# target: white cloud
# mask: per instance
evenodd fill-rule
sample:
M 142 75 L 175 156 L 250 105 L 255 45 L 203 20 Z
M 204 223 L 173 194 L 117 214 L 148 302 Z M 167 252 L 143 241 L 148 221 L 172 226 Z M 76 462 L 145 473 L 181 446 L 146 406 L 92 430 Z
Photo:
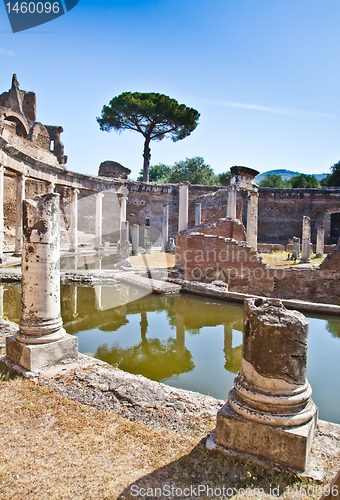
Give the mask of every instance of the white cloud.
M 7 49 L 0 47 L 0 55 L 14 56 L 16 55 L 14 51 L 10 49 Z
M 249 104 L 231 101 L 217 100 L 212 100 L 214 101 L 209 101 L 211 104 L 221 106 L 244 109 L 257 111 L 261 111 L 270 113 L 281 114 L 296 117 L 315 117 L 334 118 L 334 116 L 328 114 L 320 113 L 312 111 L 307 111 L 291 108 L 283 108 L 266 106 L 255 104 Z

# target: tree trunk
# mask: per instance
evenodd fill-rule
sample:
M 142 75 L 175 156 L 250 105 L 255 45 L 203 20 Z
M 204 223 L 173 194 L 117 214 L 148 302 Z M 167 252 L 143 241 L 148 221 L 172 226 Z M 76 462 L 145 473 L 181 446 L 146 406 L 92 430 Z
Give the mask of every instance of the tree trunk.
M 149 171 L 151 155 L 149 146 L 150 142 L 150 138 L 146 136 L 144 144 L 144 150 L 143 155 L 144 159 L 143 166 L 143 182 L 148 182 L 149 180 Z

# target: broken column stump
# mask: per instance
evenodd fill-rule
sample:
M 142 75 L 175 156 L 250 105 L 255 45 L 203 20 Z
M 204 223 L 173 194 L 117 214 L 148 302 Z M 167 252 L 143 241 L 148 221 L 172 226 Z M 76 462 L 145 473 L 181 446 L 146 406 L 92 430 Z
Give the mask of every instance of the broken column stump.
M 311 399 L 312 390 L 306 378 L 308 335 L 308 321 L 300 312 L 286 310 L 281 301 L 277 299 L 254 299 L 245 300 L 242 361 L 240 371 L 234 381 L 234 388 L 229 392 L 228 401 L 217 414 L 216 443 L 228 450 L 245 454 L 298 470 L 305 470 L 317 422 L 318 409 Z
M 36 196 L 31 200 L 23 201 L 23 241 L 22 264 L 22 286 L 21 317 L 18 331 L 14 336 L 6 337 L 6 358 L 30 371 L 36 371 L 52 365 L 76 360 L 78 356 L 78 339 L 66 333 L 62 326 L 62 320 L 60 314 L 60 278 L 59 265 L 60 243 L 59 231 L 60 221 L 59 194 L 50 193 Z

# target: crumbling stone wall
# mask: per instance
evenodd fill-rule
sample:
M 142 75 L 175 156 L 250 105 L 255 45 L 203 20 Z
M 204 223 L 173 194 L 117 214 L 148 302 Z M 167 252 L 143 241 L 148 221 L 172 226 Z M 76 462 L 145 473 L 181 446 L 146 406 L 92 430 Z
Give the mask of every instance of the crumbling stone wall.
M 321 264 L 319 269 L 326 270 L 332 270 L 338 272 L 340 272 L 340 246 L 338 245 L 333 251 L 333 252 L 328 255 L 327 256 Z
M 180 245 L 176 251 L 176 264 L 183 264 L 186 280 L 209 282 L 216 280 L 220 280 L 229 284 L 229 289 L 233 291 L 268 295 L 274 292 L 275 276 L 275 270 L 266 265 L 256 251 L 245 242 L 194 231 L 187 234 L 183 232 L 180 236 Z
M 329 245 L 330 239 L 331 213 L 340 212 L 340 188 L 296 189 L 287 189 L 259 188 L 258 239 L 259 243 L 277 243 L 285 245 L 294 236 L 302 238 L 302 220 L 303 216 L 307 216 L 311 218 L 312 234 L 312 242 L 316 243 L 317 224 L 325 226 L 325 243 Z

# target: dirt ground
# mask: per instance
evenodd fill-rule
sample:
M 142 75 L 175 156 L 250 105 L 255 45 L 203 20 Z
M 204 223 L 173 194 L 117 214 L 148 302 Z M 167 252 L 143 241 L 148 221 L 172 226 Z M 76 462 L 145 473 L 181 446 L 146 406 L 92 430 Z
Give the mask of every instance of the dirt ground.
M 280 473 L 229 458 L 221 454 L 207 451 L 202 433 L 207 435 L 215 425 L 214 419 L 197 421 L 190 432 L 174 432 L 161 427 L 146 425 L 142 422 L 133 422 L 112 412 L 103 411 L 69 400 L 48 387 L 42 387 L 26 379 L 2 376 L 0 382 L 0 423 L 1 427 L 0 446 L 0 499 L 5 500 L 56 500 L 93 499 L 97 500 L 163 498 L 243 498 L 257 499 L 292 498 L 296 499 L 319 498 L 322 485 L 306 480 L 302 481 L 292 473 Z M 304 493 L 309 485 L 308 496 Z

